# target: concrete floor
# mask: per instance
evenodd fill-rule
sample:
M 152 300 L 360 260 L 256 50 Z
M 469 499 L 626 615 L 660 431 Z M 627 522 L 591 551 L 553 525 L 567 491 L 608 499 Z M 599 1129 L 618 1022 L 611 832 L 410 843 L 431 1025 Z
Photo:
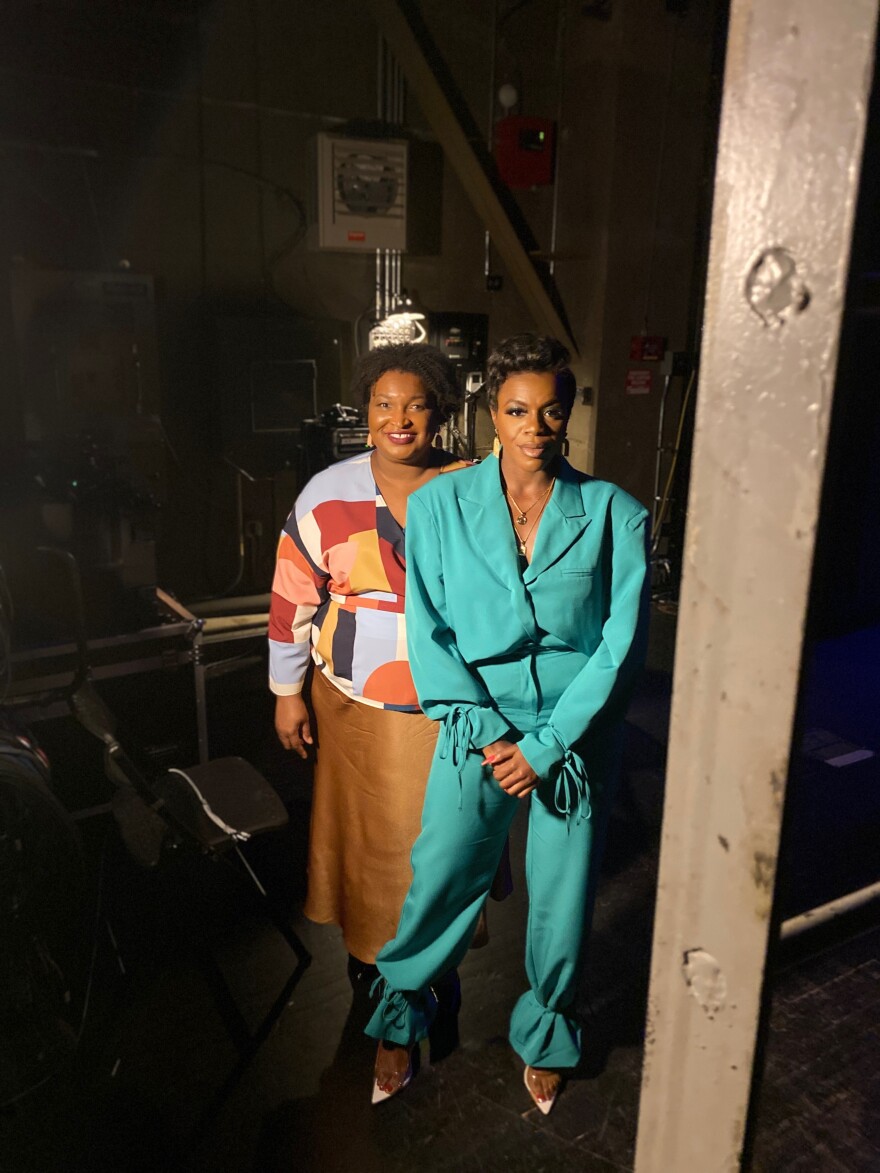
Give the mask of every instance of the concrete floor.
M 522 940 L 525 906 L 522 872 L 523 820 L 516 821 L 512 840 L 516 890 L 510 900 L 489 906 L 490 942 L 462 965 L 461 1048 L 434 1066 L 424 1053 L 421 1070 L 406 1093 L 374 1109 L 369 1102 L 373 1044 L 360 1033 L 370 1009 L 367 990 L 351 991 L 338 929 L 311 925 L 299 916 L 309 797 L 308 779 L 268 753 L 260 768 L 284 773 L 280 786 L 292 818 L 289 831 L 251 846 L 249 856 L 274 893 L 286 900 L 295 928 L 313 957 L 275 1029 L 230 1087 L 223 1089 L 237 1062 L 226 1000 L 206 958 L 214 958 L 237 1005 L 253 1029 L 259 1024 L 294 965 L 293 954 L 256 908 L 234 870 L 200 857 L 182 857 L 156 872 L 142 872 L 127 859 L 109 819 L 94 819 L 84 829 L 102 899 L 86 1029 L 77 1052 L 43 1086 L 0 1115 L 1 1173 L 138 1173 L 149 1170 L 268 1173 L 299 1170 L 393 1173 L 397 1170 L 624 1170 L 632 1168 L 662 789 L 668 678 L 660 662 L 671 645 L 668 630 L 655 625 L 653 660 L 632 709 L 624 775 L 613 822 L 580 1004 L 586 1042 L 584 1061 L 548 1118 L 536 1112 L 522 1084 L 521 1065 L 506 1043 L 507 1015 L 523 987 Z M 864 913 L 834 934 L 802 940 L 777 959 L 764 1081 L 756 1115 L 753 1168 L 765 1173 L 880 1169 L 880 961 L 880 924 Z M 228 751 L 231 730 L 249 725 L 254 747 L 265 743 L 265 700 L 258 687 L 217 697 L 215 753 Z M 59 745 L 73 735 L 58 730 Z

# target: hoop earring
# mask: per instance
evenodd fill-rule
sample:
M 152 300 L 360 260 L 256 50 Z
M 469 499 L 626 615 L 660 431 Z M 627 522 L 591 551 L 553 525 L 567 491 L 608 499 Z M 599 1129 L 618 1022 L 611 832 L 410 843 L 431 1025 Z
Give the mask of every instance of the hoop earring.
M 567 436 L 562 439 L 560 449 L 560 453 L 564 458 L 568 456 L 570 451 L 570 443 Z

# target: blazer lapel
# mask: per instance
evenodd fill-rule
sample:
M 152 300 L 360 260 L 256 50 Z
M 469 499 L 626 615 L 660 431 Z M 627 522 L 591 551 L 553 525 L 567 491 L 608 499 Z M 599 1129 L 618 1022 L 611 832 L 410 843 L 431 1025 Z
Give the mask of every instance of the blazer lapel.
M 566 461 L 561 460 L 557 480 L 538 529 L 531 560 L 523 575 L 524 584 L 530 585 L 545 571 L 557 562 L 580 536 L 591 520 L 586 518 L 581 489 L 581 478 Z
M 460 497 L 463 515 L 478 549 L 493 575 L 508 590 L 513 580 L 518 577 L 515 548 L 507 506 L 502 492 L 498 458 L 490 454 L 478 466 L 468 481 L 467 492 Z

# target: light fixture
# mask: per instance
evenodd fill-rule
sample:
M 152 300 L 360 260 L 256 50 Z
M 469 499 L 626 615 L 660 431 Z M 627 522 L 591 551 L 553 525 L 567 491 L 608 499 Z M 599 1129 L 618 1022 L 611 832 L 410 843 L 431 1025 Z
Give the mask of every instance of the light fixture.
M 426 316 L 418 307 L 405 289 L 394 301 L 390 312 L 374 324 L 369 333 L 369 349 L 392 344 L 409 342 L 416 343 L 426 343 L 427 333 L 424 323 Z
M 519 97 L 517 89 L 511 83 L 506 83 L 500 86 L 497 96 L 499 103 L 506 113 L 509 111 L 517 104 Z

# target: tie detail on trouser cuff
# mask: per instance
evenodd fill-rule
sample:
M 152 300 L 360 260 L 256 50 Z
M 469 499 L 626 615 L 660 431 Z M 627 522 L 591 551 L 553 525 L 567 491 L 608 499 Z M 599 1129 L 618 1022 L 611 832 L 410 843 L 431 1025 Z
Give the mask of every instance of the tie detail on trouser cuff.
M 410 1047 L 427 1035 L 437 1011 L 437 1000 L 430 988 L 423 991 L 401 991 L 392 989 L 380 974 L 371 987 L 371 996 L 375 996 L 376 990 L 382 986 L 378 1004 L 366 1028 L 366 1033 L 372 1037 L 385 1040 L 400 1046 Z
M 510 1027 L 510 1043 L 526 1064 L 533 1066 L 555 1069 L 575 1067 L 579 1061 L 581 1049 L 581 1029 L 562 1012 L 551 1010 L 539 1002 L 534 991 L 530 990 L 520 997 L 512 1013 Z

